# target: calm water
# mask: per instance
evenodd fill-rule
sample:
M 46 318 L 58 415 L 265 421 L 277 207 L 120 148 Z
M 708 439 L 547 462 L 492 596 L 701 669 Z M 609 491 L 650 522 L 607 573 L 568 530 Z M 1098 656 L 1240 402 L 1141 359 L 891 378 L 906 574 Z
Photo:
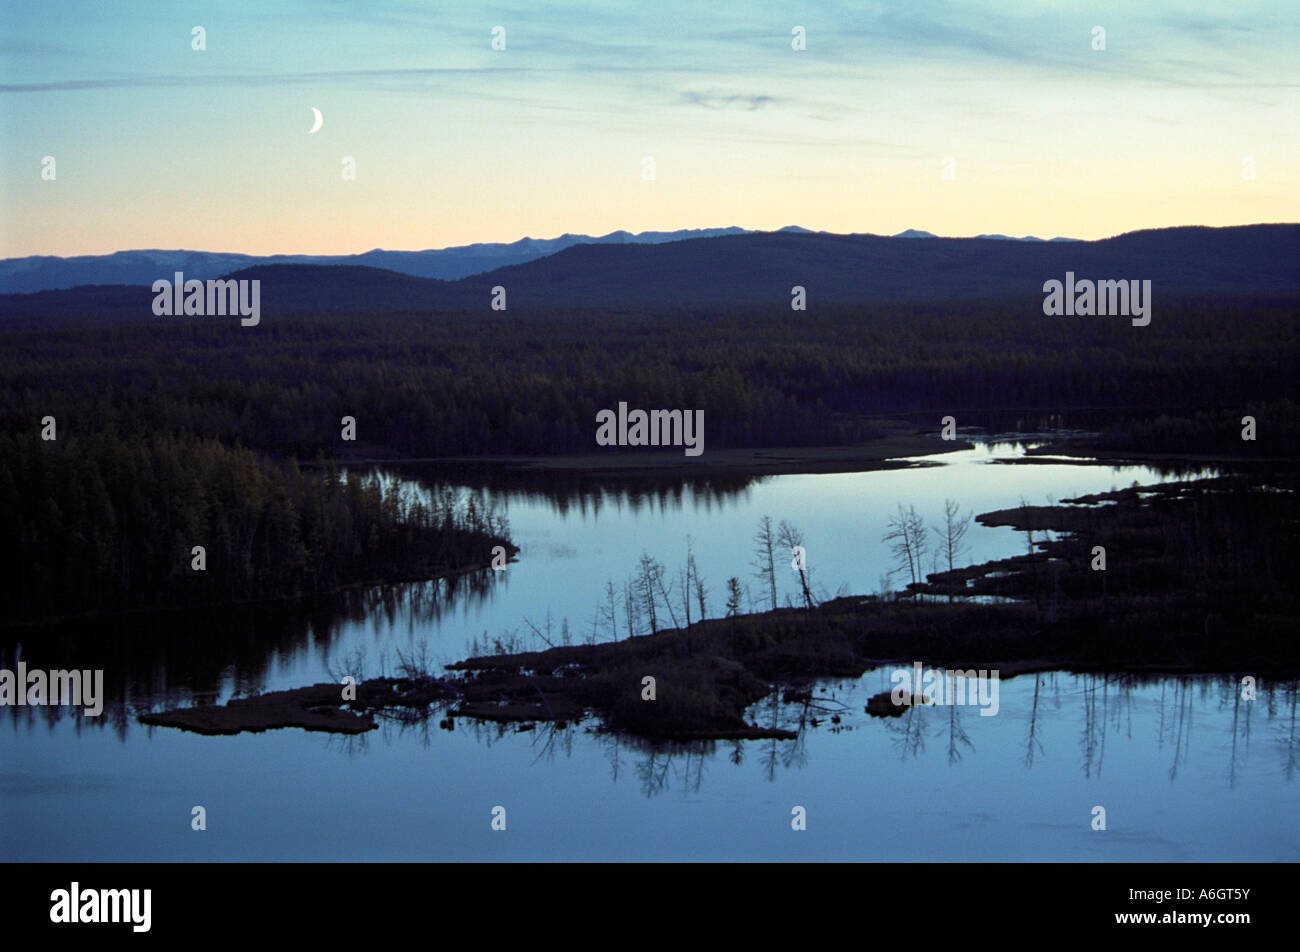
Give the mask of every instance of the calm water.
M 896 504 L 913 504 L 936 525 L 946 496 L 977 512 L 1162 480 L 1151 470 L 1077 464 L 1006 465 L 1020 450 L 1003 445 L 929 458 L 927 467 L 874 473 L 773 477 L 744 486 L 661 486 L 635 493 L 595 487 L 493 490 L 523 554 L 506 571 L 444 584 L 356 592 L 337 612 L 256 611 L 225 618 L 174 616 L 149 625 L 105 624 L 45 634 L 40 641 L 0 645 L 6 665 L 21 657 L 32 668 L 103 667 L 114 704 L 99 720 L 70 716 L 65 709 L 0 709 L 0 858 L 41 860 L 646 859 L 879 859 L 1300 860 L 1296 684 L 1260 683 L 1256 701 L 1242 701 L 1233 678 L 1143 679 L 1058 673 L 1002 681 L 998 716 L 980 717 L 977 708 L 920 708 L 887 723 L 862 713 L 868 697 L 889 687 L 888 670 L 822 685 L 810 706 L 768 698 L 750 713 L 758 723 L 802 727 L 799 740 L 656 747 L 590 733 L 591 721 L 560 731 L 456 723 L 455 730 L 393 724 L 349 739 L 290 730 L 214 738 L 140 726 L 133 710 L 313 683 L 343 671 L 365 676 L 394 671 L 399 654 L 422 653 L 439 663 L 464 657 L 471 639 L 515 636 L 534 646 L 525 618 L 558 642 L 567 623 L 572 641 L 588 640 L 607 579 L 621 584 L 645 550 L 675 572 L 685 561 L 688 534 L 708 588 L 710 615 L 720 614 L 728 575 L 749 583 L 754 530 L 762 514 L 802 528 L 815 590 L 823 596 L 877 591 L 890 556 L 880 537 Z M 1022 552 L 1023 536 L 974 525 L 969 561 Z M 189 829 L 194 805 L 207 809 L 207 831 Z M 791 809 L 807 810 L 807 831 L 791 831 Z M 796 595 L 793 572 L 783 572 L 781 601 Z M 491 810 L 507 810 L 506 832 L 491 830 Z M 1107 830 L 1090 828 L 1097 805 L 1106 808 Z

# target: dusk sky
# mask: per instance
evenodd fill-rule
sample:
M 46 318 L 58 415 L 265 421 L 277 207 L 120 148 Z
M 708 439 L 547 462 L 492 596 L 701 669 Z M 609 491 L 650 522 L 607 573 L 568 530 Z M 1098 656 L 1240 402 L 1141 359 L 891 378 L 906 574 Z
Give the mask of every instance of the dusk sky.
M 1227 225 L 1300 220 L 1300 4 L 1278 2 L 1199 5 L 1119 2 L 700 3 L 696 0 L 575 5 L 435 4 L 424 2 L 18 3 L 8 0 L 0 32 L 1 256 L 98 254 L 133 248 L 188 248 L 223 252 L 340 254 L 585 233 L 733 226 L 889 234 L 913 227 L 951 236 L 987 233 L 1098 238 L 1142 228 L 1189 224 Z M 793 27 L 806 28 L 806 51 L 791 49 Z M 505 26 L 506 50 L 490 47 L 495 26 Z M 191 49 L 194 26 L 205 28 L 206 50 Z M 44 156 L 56 160 L 54 181 L 41 178 Z M 323 128 L 309 136 L 314 106 L 323 114 Z M 355 181 L 341 174 L 346 156 L 355 159 Z M 1093 49 L 1096 26 L 1105 29 L 1105 50 Z

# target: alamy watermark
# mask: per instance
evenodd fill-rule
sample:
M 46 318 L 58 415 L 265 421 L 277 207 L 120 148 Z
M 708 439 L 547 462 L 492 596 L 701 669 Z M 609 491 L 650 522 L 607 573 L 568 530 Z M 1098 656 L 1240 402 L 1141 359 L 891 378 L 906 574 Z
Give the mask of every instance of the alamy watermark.
M 256 326 L 260 321 L 260 279 L 233 279 L 185 280 L 182 272 L 175 272 L 173 281 L 159 279 L 153 283 L 152 290 L 155 294 L 152 309 L 155 316 L 212 316 L 241 315 L 241 326 Z
M 597 428 L 596 443 L 601 446 L 685 446 L 685 456 L 699 456 L 703 451 L 704 410 L 627 410 L 627 402 L 619 401 L 617 413 L 609 409 L 601 409 L 596 415 Z
M 922 662 L 915 662 L 911 669 L 896 669 L 891 675 L 891 701 L 896 706 L 911 704 L 931 704 L 943 706 L 960 705 L 980 706 L 980 716 L 995 716 L 999 709 L 999 669 L 938 670 L 933 668 L 923 668 Z
M 135 933 L 149 932 L 151 927 L 151 889 L 82 889 L 79 882 L 73 881 L 68 889 L 56 889 L 50 895 L 51 903 L 50 920 L 54 923 L 130 923 Z
M 25 662 L 19 662 L 16 670 L 0 669 L 0 706 L 58 706 L 67 704 L 84 707 L 86 716 L 98 717 L 103 711 L 103 670 L 28 670 Z
M 1067 270 L 1065 283 L 1052 279 L 1045 282 L 1042 288 L 1046 295 L 1043 305 L 1044 314 L 1050 316 L 1112 316 L 1132 316 L 1132 326 L 1148 326 L 1151 318 L 1151 280 L 1105 280 L 1095 281 L 1084 279 L 1076 282 L 1074 272 Z

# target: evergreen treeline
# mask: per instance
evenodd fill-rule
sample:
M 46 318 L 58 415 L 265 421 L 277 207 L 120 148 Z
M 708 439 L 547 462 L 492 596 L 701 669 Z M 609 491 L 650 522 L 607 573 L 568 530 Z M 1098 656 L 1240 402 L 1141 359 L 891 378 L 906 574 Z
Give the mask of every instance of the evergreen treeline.
M 0 529 L 7 543 L 0 551 L 0 598 L 7 622 L 41 620 L 87 611 L 184 607 L 323 592 L 353 582 L 423 578 L 488 562 L 493 544 L 508 547 L 505 523 L 478 499 L 442 494 L 427 505 L 381 485 L 380 480 L 324 468 L 303 472 L 292 462 L 281 465 L 259 460 L 251 451 L 212 440 L 161 435 L 124 437 L 111 433 L 76 434 L 46 442 L 34 434 L 0 435 Z M 203 546 L 202 563 L 196 562 L 195 546 Z
M 550 454 L 595 451 L 595 413 L 625 400 L 630 407 L 704 409 L 705 448 L 834 444 L 871 436 L 867 416 L 898 413 L 955 414 L 962 425 L 986 411 L 1114 408 L 1139 418 L 1170 409 L 1228 407 L 1292 397 L 1300 350 L 1294 299 L 1263 298 L 1245 301 L 1156 300 L 1151 325 L 1139 329 L 1116 317 L 1049 318 L 1030 303 L 815 308 L 807 312 L 683 312 L 655 315 L 589 311 L 541 315 L 490 312 L 269 318 L 255 329 L 220 319 L 19 322 L 0 334 L 0 432 L 30 432 L 47 413 L 75 431 L 193 435 L 304 458 L 345 456 L 354 445 L 410 457 L 491 454 Z M 342 416 L 357 418 L 357 444 L 339 440 Z
M 1173 415 L 1163 413 L 1153 418 L 1129 419 L 1109 425 L 1091 444 L 1102 450 L 1130 451 L 1137 449 L 1154 453 L 1216 453 L 1231 456 L 1241 455 L 1245 444 L 1243 434 L 1249 427 L 1242 425 L 1248 416 L 1254 421 L 1254 441 L 1266 440 L 1271 451 L 1259 454 L 1265 456 L 1294 456 L 1300 445 L 1300 405 L 1291 400 L 1284 399 L 1258 404 L 1251 402 L 1228 409 L 1213 409 Z

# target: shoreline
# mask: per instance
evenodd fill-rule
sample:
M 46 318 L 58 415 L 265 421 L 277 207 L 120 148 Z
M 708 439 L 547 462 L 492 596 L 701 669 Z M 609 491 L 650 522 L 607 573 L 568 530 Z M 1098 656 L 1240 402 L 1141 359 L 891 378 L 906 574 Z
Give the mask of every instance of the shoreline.
M 887 431 L 875 439 L 842 446 L 731 448 L 708 451 L 697 457 L 686 457 L 681 449 L 595 452 L 538 456 L 511 454 L 475 456 L 405 457 L 373 451 L 367 456 L 318 460 L 297 460 L 300 467 L 331 465 L 337 467 L 422 465 L 456 467 L 498 467 L 508 471 L 533 475 L 549 473 L 616 478 L 633 476 L 676 477 L 727 475 L 740 476 L 799 475 L 817 473 L 837 473 L 914 468 L 943 464 L 915 459 L 976 448 L 974 443 L 964 438 L 942 441 L 936 431 L 927 433 L 910 426 L 883 422 L 880 428 Z
M 842 446 L 732 448 L 710 451 L 699 457 L 686 457 L 678 450 L 619 451 L 531 456 L 514 454 L 474 456 L 406 457 L 377 452 L 361 457 L 297 461 L 299 466 L 371 467 L 442 466 L 451 469 L 496 468 L 509 473 L 532 476 L 553 475 L 619 479 L 640 477 L 675 478 L 720 476 L 750 477 L 867 472 L 928 467 L 944 465 L 940 457 L 950 453 L 975 449 L 978 443 L 1003 442 L 992 438 L 1008 434 L 989 433 L 986 441 L 963 436 L 951 441 L 941 440 L 937 435 L 907 427 L 873 440 Z M 1062 457 L 1080 465 L 1118 466 L 1153 465 L 1220 467 L 1296 464 L 1297 458 L 1230 455 L 1219 452 L 1189 453 L 1137 450 L 1101 450 L 1091 446 L 1088 436 L 1047 438 L 1018 458 L 996 461 L 1005 465 L 1050 464 Z
M 317 600 L 330 598 L 358 589 L 444 580 L 491 569 L 491 557 L 429 574 L 425 571 L 415 571 L 397 578 L 349 582 L 314 592 L 267 596 L 256 598 L 185 605 L 119 609 L 101 609 L 21 622 L 0 621 L 0 635 L 37 631 L 73 623 L 139 619 L 156 619 L 173 614 L 184 614 L 196 611 L 233 611 L 261 606 L 274 606 L 311 603 Z M 508 556 L 507 564 L 514 564 L 520 549 L 508 540 L 496 540 L 507 548 Z

